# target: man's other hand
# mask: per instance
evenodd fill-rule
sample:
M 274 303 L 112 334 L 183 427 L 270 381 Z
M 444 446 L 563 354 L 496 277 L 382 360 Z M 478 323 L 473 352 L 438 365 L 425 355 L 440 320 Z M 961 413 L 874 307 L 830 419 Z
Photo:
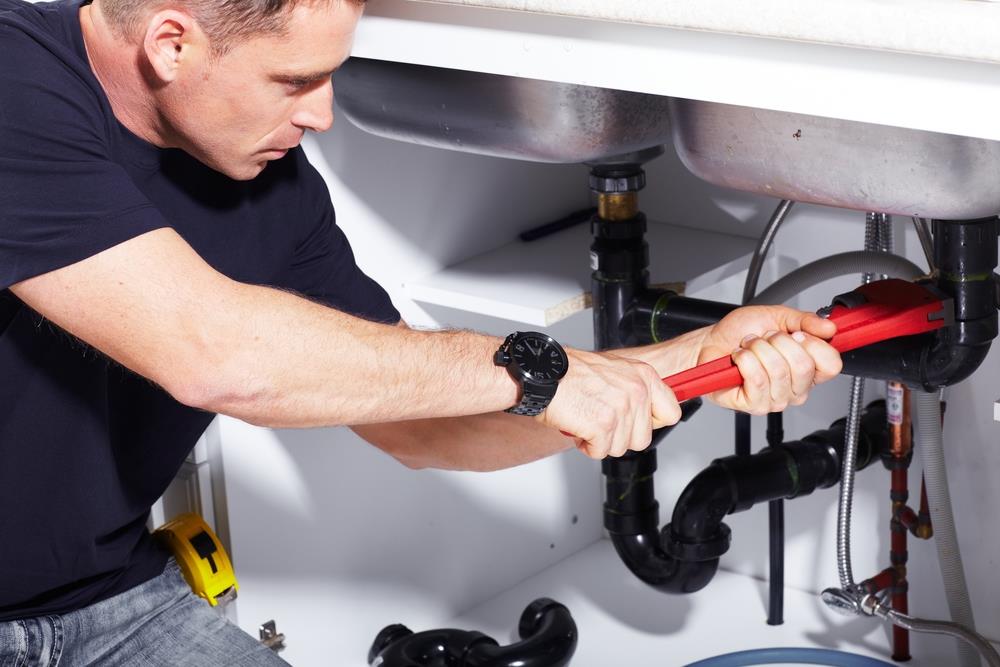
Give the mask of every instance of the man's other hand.
M 757 415 L 783 411 L 788 405 L 799 405 L 805 402 L 812 387 L 835 377 L 842 369 L 840 354 L 827 342 L 836 332 L 836 324 L 814 314 L 782 306 L 750 306 L 735 310 L 709 329 L 698 356 L 698 364 L 731 354 L 743 377 L 743 383 L 740 387 L 712 393 L 709 397 L 721 406 Z
M 561 381 L 555 397 L 547 408 L 537 419 L 574 437 L 578 449 L 592 458 L 601 459 L 607 456 L 620 456 L 630 450 L 643 450 L 650 444 L 652 429 L 674 424 L 681 418 L 680 407 L 672 392 L 663 382 L 655 369 L 645 363 L 608 353 L 592 353 L 567 348 L 570 361 L 567 376 Z

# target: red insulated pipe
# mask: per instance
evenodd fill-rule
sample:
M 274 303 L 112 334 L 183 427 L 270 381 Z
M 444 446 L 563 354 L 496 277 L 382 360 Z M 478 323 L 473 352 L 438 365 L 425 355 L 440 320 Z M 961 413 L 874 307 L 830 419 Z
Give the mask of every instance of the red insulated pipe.
M 890 524 L 891 536 L 891 542 L 890 555 L 892 564 L 899 575 L 892 588 L 891 605 L 893 609 L 904 614 L 908 614 L 908 581 L 906 577 L 908 529 L 901 521 L 894 517 Z M 897 626 L 893 626 L 893 661 L 905 661 L 911 658 L 909 646 L 909 631 Z M 899 483 L 906 494 L 907 474 L 906 469 L 892 470 L 893 485 L 894 491 Z M 900 497 L 894 494 L 896 498 Z
M 897 579 L 898 573 L 895 569 L 890 567 L 882 571 L 873 577 L 861 583 L 861 587 L 864 591 L 874 594 L 893 587 Z
M 908 494 L 908 471 L 912 450 L 910 405 L 908 388 L 900 382 L 889 382 L 887 389 L 887 414 L 890 437 L 890 450 L 893 460 L 891 472 L 891 497 L 893 509 L 890 525 L 890 561 L 898 576 L 892 588 L 891 603 L 893 609 L 904 614 L 908 613 L 908 586 L 906 567 L 908 558 L 907 545 L 908 528 L 898 517 L 907 509 Z M 911 659 L 909 644 L 909 631 L 893 625 L 893 661 L 906 661 Z
M 907 661 L 911 659 L 909 640 L 909 631 L 903 628 L 893 625 L 893 652 L 892 657 L 894 661 Z M 891 604 L 893 609 L 903 614 L 908 614 L 908 606 L 907 583 L 905 579 L 896 588 L 902 592 L 892 594 Z
M 897 507 L 894 518 L 898 520 L 909 532 L 915 534 L 919 526 L 919 516 L 908 506 Z

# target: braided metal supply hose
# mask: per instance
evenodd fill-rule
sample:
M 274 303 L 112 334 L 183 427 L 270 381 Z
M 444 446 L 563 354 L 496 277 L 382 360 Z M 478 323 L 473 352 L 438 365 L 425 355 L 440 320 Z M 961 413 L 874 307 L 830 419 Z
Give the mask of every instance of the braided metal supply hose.
M 864 377 L 853 377 L 846 425 L 841 480 L 839 490 L 836 543 L 838 572 L 841 587 L 847 590 L 854 590 L 855 584 L 851 561 L 851 525 L 856 463 L 861 411 L 864 394 Z
M 845 435 L 845 443 L 838 506 L 837 533 L 837 561 L 840 584 L 845 590 L 853 590 L 855 586 L 851 562 L 851 525 L 857 450 L 860 426 L 860 418 L 864 395 L 864 377 L 854 377 L 852 381 Z M 866 215 L 865 245 L 864 250 L 868 252 L 892 252 L 891 216 L 871 212 Z M 865 272 L 862 277 L 863 285 L 873 281 L 878 274 L 880 278 L 886 275 L 873 272 Z
M 914 632 L 942 634 L 954 637 L 959 641 L 962 664 L 980 665 L 980 656 L 984 659 L 989 667 L 1000 667 L 1000 655 L 992 645 L 981 636 L 960 623 L 921 619 L 897 612 L 873 595 L 869 595 L 861 601 L 861 613 L 876 616 L 890 623 Z M 965 658 L 966 653 L 971 658 Z M 964 661 L 970 659 L 970 664 Z

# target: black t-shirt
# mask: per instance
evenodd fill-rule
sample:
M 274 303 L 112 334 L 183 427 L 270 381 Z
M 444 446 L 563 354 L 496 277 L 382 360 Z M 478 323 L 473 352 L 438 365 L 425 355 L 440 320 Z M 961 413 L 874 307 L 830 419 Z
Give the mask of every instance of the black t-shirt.
M 214 415 L 183 406 L 160 389 L 56 329 L 15 298 L 8 288 L 19 281 L 68 265 L 156 228 L 172 227 L 214 268 L 236 280 L 291 289 L 354 315 L 391 324 L 400 318 L 384 291 L 358 269 L 346 238 L 337 226 L 325 183 L 298 148 L 269 166 L 252 182 L 236 182 L 207 168 L 179 150 L 153 148 L 118 123 L 88 63 L 78 18 L 80 0 L 31 5 L 19 0 L 0 0 L 0 621 L 73 610 L 120 593 L 162 572 L 167 555 L 152 543 L 145 527 L 150 505 L 161 495 Z

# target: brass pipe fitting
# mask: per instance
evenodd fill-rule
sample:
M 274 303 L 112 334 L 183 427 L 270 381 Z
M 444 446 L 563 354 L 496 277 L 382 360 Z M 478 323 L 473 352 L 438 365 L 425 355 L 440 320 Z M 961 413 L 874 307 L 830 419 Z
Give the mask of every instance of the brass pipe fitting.
M 620 193 L 598 193 L 598 216 L 604 220 L 619 221 L 631 220 L 639 213 L 638 200 L 638 193 L 634 191 Z

